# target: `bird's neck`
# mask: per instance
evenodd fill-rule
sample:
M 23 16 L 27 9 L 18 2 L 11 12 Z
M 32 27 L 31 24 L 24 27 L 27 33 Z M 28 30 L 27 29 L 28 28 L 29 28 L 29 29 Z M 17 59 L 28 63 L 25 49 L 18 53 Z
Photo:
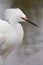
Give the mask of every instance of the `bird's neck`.
M 22 25 L 19 23 L 15 22 L 14 24 L 12 23 L 10 23 L 12 27 L 13 31 L 14 31 L 17 38 L 18 41 L 19 39 L 20 44 L 22 42 L 24 35 L 24 33 Z
M 20 30 L 20 33 L 22 29 L 23 31 L 23 28 L 21 24 L 19 23 L 13 23 L 15 24 L 11 24 L 12 28 L 15 30 L 19 31 Z
M 13 26 L 16 24 L 17 24 L 18 21 L 14 19 L 15 20 L 12 19 L 10 20 L 9 21 L 10 25 Z
M 20 43 L 21 43 L 22 39 L 23 41 L 24 33 L 23 28 L 21 24 L 19 23 L 15 23 L 17 24 L 14 24 L 13 28 L 12 26 L 13 30 L 14 31 L 15 31 L 17 37 Z
M 19 30 L 19 33 L 23 32 L 24 33 L 22 25 L 20 23 L 19 24 L 17 20 L 12 20 L 14 21 L 10 21 L 10 25 L 12 26 L 13 30 L 17 31 L 18 32 Z
M 15 21 L 10 21 L 10 24 L 13 29 L 16 29 L 21 31 L 22 29 L 23 31 L 23 28 L 21 24 L 19 23 L 17 22 L 19 21 L 13 20 Z

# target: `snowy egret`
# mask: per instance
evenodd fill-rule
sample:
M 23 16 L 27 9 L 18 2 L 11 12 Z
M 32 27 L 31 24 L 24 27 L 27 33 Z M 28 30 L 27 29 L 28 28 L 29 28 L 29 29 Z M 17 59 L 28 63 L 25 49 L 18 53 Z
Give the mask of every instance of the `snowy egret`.
M 23 40 L 24 32 L 22 26 L 19 22 L 25 22 L 26 21 L 38 27 L 37 25 L 27 20 L 26 16 L 19 8 L 16 8 L 12 9 L 7 9 L 5 12 L 5 17 L 6 21 L 4 21 L 0 19 L 0 54 L 2 57 L 2 59 L 5 59 L 14 48 L 20 44 L 21 44 L 22 40 Z M 8 21 L 8 22 L 7 23 L 7 21 Z

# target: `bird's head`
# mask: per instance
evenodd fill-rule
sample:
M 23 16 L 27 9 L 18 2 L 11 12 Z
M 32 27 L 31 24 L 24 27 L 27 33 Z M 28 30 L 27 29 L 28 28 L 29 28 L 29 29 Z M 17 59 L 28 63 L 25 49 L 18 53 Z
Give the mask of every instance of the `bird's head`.
M 7 21 L 16 23 L 19 22 L 26 22 L 26 20 L 29 24 L 30 23 L 33 25 L 37 26 L 38 28 L 38 26 L 30 21 L 28 21 L 28 18 L 27 20 L 26 15 L 20 10 L 22 9 L 17 8 L 13 8 L 11 9 L 7 9 L 5 12 L 5 18 Z

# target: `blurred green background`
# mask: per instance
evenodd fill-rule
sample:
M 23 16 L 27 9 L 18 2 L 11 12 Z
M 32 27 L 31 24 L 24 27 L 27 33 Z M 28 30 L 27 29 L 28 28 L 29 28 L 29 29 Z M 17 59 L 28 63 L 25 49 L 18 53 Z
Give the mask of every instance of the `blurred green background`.
M 17 7 L 18 7 L 24 11 L 25 14 L 26 12 L 26 14 L 29 19 L 33 19 L 32 13 L 34 9 L 35 13 L 35 14 L 37 17 L 40 13 L 38 8 L 43 7 L 43 0 L 11 0 L 11 4 L 10 4 L 12 8 Z

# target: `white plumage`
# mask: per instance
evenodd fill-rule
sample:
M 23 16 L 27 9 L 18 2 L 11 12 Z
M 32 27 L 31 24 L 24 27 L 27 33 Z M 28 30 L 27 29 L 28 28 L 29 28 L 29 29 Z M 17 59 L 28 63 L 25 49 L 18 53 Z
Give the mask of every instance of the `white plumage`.
M 22 26 L 19 22 L 24 22 L 26 21 L 38 27 L 37 25 L 27 20 L 26 15 L 19 8 L 14 8 L 14 9 L 8 9 L 5 11 L 5 17 L 4 17 L 6 21 L 0 19 L 0 56 L 2 56 L 2 60 L 0 62 L 3 62 L 9 54 L 14 48 L 17 47 L 18 45 L 21 44 L 22 41 L 23 40 L 24 33 Z M 3 60 L 3 61 L 2 61 Z
M 16 9 L 8 9 L 5 11 L 5 18 L 7 21 L 4 21 L 0 19 L 0 56 L 2 56 L 2 60 L 0 62 L 4 62 L 2 60 L 5 60 L 5 58 L 7 57 L 7 55 L 9 55 L 9 54 L 14 48 L 17 47 L 19 44 L 21 44 L 24 35 L 24 32 L 23 29 L 21 25 L 19 22 L 25 21 L 21 19 L 21 17 L 24 17 L 24 18 L 26 17 L 19 8 L 16 8 Z M 8 21 L 8 22 L 7 22 Z

